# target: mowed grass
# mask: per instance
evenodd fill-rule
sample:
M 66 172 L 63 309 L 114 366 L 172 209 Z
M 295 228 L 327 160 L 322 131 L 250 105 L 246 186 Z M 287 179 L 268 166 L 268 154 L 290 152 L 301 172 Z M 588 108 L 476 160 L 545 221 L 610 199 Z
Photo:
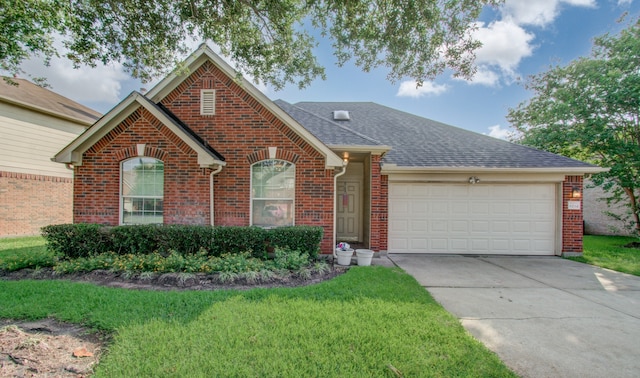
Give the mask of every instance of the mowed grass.
M 208 291 L 144 291 L 108 288 L 86 283 L 75 283 L 62 280 L 44 281 L 0 281 L 0 318 L 17 319 L 38 319 L 50 317 L 110 332 L 113 336 L 95 372 L 96 377 L 394 377 L 400 374 L 406 377 L 511 377 L 515 376 L 496 356 L 468 334 L 454 317 L 448 313 L 410 276 L 401 270 L 374 266 L 351 268 L 346 274 L 320 284 L 296 288 Z M 19 249 L 38 247 L 25 245 Z
M 634 275 L 640 276 L 640 249 L 636 248 L 628 248 L 623 246 L 633 242 L 640 242 L 640 239 L 633 237 L 609 236 L 602 236 L 584 235 L 583 250 L 584 248 L 583 256 L 569 258 L 572 260 L 590 264 Z
M 37 236 L 30 237 L 8 238 L 0 238 L 0 269 L 6 269 L 10 270 L 19 269 L 28 266 L 34 266 L 45 267 L 52 266 L 54 262 L 54 254 L 47 250 L 44 238 Z

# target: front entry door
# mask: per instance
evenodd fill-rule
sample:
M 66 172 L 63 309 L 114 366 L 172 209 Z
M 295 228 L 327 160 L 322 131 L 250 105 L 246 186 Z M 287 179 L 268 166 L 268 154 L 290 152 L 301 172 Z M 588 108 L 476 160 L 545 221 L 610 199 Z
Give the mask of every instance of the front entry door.
M 362 196 L 361 191 L 362 187 L 362 183 L 358 181 L 345 181 L 343 182 L 338 182 L 337 205 L 337 235 L 338 241 L 348 241 L 355 242 L 362 241 L 362 225 L 361 204 Z

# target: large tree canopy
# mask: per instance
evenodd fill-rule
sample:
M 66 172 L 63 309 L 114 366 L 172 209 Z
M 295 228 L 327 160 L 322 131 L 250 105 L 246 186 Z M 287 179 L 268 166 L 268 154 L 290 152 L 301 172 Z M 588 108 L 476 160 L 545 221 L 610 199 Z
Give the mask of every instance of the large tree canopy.
M 626 197 L 631 210 L 633 227 L 640 232 L 640 221 L 637 194 L 637 190 L 640 186 L 640 79 L 640 21 L 636 21 L 616 35 L 607 34 L 595 39 L 591 57 L 580 58 L 563 67 L 553 67 L 546 72 L 529 78 L 525 87 L 535 93 L 532 98 L 509 110 L 508 119 L 519 133 L 516 137 L 518 142 L 557 153 L 591 162 L 611 170 L 594 176 L 594 182 L 610 192 L 610 199 L 616 202 Z
M 324 69 L 319 64 L 313 52 L 317 42 L 303 25 L 310 25 L 315 34 L 330 38 L 338 66 L 352 60 L 365 71 L 380 66 L 389 67 L 389 80 L 395 81 L 405 77 L 414 78 L 419 84 L 450 67 L 457 76 L 470 77 L 474 71 L 473 52 L 480 44 L 471 38 L 469 31 L 484 5 L 494 5 L 502 0 L 281 0 L 277 1 L 265 0 L 0 0 L 2 12 L 0 16 L 0 68 L 14 72 L 19 71 L 21 62 L 35 53 L 41 55 L 45 61 L 59 54 L 73 61 L 76 65 L 114 62 L 122 62 L 131 75 L 146 80 L 166 73 L 177 64 L 176 57 L 187 52 L 189 40 L 210 41 L 220 47 L 223 53 L 234 60 L 241 71 L 277 88 L 292 82 L 304 87 L 317 77 L 324 77 Z M 63 41 L 63 48 L 53 43 L 56 39 Z

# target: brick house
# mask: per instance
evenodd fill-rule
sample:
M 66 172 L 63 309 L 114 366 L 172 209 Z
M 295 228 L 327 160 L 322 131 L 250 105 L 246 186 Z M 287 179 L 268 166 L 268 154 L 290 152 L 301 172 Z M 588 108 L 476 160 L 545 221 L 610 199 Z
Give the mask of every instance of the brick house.
M 185 61 L 186 70 L 175 71 L 145 95 L 134 92 L 53 158 L 57 162 L 74 165 L 74 222 L 93 222 L 113 225 L 140 223 L 282 226 L 287 225 L 318 225 L 326 230 L 320 249 L 330 254 L 336 241 L 349 241 L 376 251 L 408 253 L 463 253 L 543 255 L 578 253 L 582 251 L 582 221 L 581 198 L 583 174 L 601 171 L 599 167 L 488 137 L 371 103 L 290 103 L 269 100 L 204 44 Z
M 72 206 L 73 190 L 72 185 L 73 171 L 50 160 L 52 156 L 95 122 L 101 114 L 58 94 L 20 78 L 10 79 L 18 85 L 13 85 L 0 78 L 0 237 L 38 234 L 42 226 L 60 223 L 70 223 L 72 219 Z

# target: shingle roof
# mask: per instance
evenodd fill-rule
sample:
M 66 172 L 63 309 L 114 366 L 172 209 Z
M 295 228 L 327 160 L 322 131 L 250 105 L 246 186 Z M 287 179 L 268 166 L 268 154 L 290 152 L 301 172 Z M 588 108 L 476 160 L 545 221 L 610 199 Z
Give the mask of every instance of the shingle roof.
M 312 113 L 306 110 L 281 100 L 277 100 L 273 102 L 287 113 L 310 132 L 324 143 L 328 145 L 380 146 L 384 144 L 357 132 L 339 123 Z
M 543 151 L 505 141 L 452 126 L 370 102 L 298 102 L 295 106 L 332 123 L 337 123 L 360 134 L 365 135 L 383 144 L 391 146 L 392 150 L 385 154 L 382 163 L 408 167 L 433 167 L 526 168 L 593 168 L 593 165 Z M 349 110 L 350 121 L 331 121 L 334 110 Z M 316 132 L 312 131 L 319 139 L 328 144 L 333 142 L 328 131 Z M 305 127 L 310 116 L 295 118 Z M 314 124 L 309 128 L 330 127 L 329 123 L 322 125 Z
M 0 101 L 11 103 L 52 114 L 66 118 L 70 118 L 85 124 L 89 125 L 93 123 L 102 116 L 102 114 L 59 94 L 47 89 L 34 84 L 27 80 L 18 78 L 9 79 L 19 85 L 13 85 L 6 82 L 5 79 L 0 77 Z

